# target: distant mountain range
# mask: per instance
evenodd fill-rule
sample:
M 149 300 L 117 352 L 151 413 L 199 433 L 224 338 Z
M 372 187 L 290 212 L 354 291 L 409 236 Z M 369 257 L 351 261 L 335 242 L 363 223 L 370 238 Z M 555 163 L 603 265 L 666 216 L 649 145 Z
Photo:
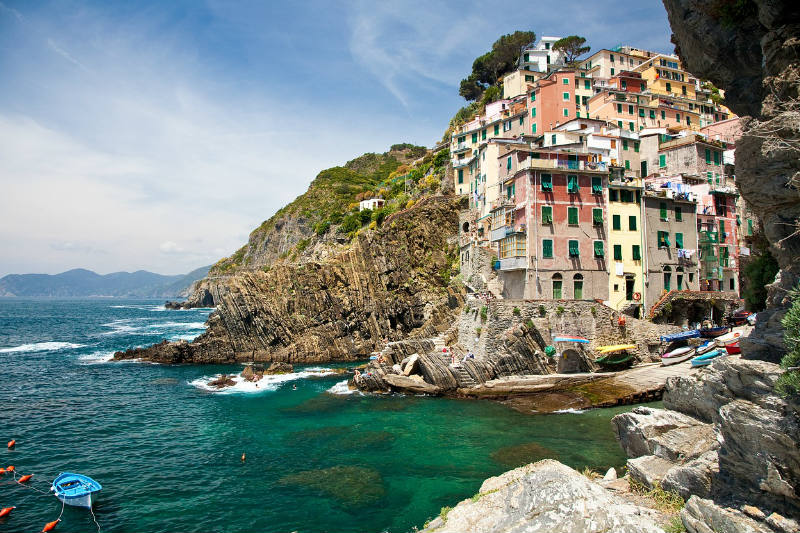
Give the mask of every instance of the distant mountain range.
M 205 278 L 211 266 L 204 266 L 184 275 L 163 275 L 141 270 L 132 273 L 120 272 L 101 275 L 87 269 L 74 269 L 56 275 L 42 274 L 13 274 L 0 278 L 0 297 L 50 297 L 54 298 L 73 297 L 163 298 L 170 298 L 186 296 L 189 288 L 194 281 Z

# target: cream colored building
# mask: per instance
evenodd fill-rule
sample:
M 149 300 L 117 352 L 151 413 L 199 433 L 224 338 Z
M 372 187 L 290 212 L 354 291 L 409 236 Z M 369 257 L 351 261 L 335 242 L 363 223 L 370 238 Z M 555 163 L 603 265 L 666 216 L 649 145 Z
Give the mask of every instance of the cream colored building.
M 610 228 L 608 233 L 609 265 L 609 299 L 607 305 L 619 311 L 624 311 L 637 317 L 644 317 L 643 305 L 645 292 L 643 263 L 645 254 L 642 227 L 642 199 L 643 187 L 641 178 L 625 177 L 622 168 L 616 168 L 611 175 L 608 192 L 609 196 L 608 205 Z
M 530 70 L 520 69 L 505 76 L 503 80 L 503 99 L 510 99 L 515 97 L 529 94 L 537 80 L 544 76 L 544 73 Z

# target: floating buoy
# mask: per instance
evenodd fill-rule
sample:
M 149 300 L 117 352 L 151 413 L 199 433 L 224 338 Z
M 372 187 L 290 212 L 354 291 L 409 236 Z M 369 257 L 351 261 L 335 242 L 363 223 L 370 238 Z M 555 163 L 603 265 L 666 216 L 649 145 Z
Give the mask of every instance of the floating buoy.
M 17 507 L 8 507 L 1 510 L 0 511 L 0 517 L 4 517 L 10 514 L 12 510 L 16 508 Z
M 244 462 L 246 461 L 246 455 L 244 452 L 241 457 L 241 461 Z
M 13 472 L 15 468 L 13 465 L 11 465 L 6 468 L 6 472 Z
M 43 529 L 42 532 L 43 533 L 53 530 L 56 526 L 56 525 L 62 520 L 58 519 L 55 521 L 53 521 L 46 524 Z
M 6 473 L 6 469 L 4 468 L 0 468 L 0 475 L 2 475 Z
M 13 449 L 15 446 L 16 442 L 13 438 L 11 441 L 9 441 L 7 445 L 8 449 Z
M 20 483 L 24 483 L 30 480 L 33 476 L 32 474 L 28 475 L 25 475 L 21 477 L 20 478 L 18 481 Z

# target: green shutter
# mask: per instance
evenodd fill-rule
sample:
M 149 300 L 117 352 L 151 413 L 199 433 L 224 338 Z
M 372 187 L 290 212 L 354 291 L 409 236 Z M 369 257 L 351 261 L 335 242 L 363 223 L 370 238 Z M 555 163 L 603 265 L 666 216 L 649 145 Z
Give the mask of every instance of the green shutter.
M 634 114 L 634 106 L 632 105 L 628 105 L 628 114 Z
M 498 135 L 499 133 L 499 124 L 495 124 L 494 127 L 494 135 Z
M 635 215 L 631 215 L 630 217 L 629 215 L 629 230 L 632 231 L 636 231 L 637 229 L 637 218 Z
M 543 258 L 553 258 L 553 241 L 550 239 L 544 239 L 542 243 L 542 254 Z
M 622 113 L 622 104 L 619 104 L 618 102 L 617 107 L 617 111 L 618 113 Z
M 458 183 L 461 184 L 463 183 L 463 169 L 459 169 L 458 172 Z
M 579 250 L 579 241 L 575 240 L 569 240 L 568 246 L 569 254 L 570 257 L 578 257 L 580 253 Z
M 650 110 L 649 114 L 651 119 L 655 119 L 655 110 Z
M 747 234 L 748 236 L 752 236 L 753 234 L 753 223 L 752 219 L 747 219 Z
M 603 224 L 603 210 L 600 208 L 593 208 L 592 213 L 593 211 L 593 225 L 595 225 L 599 226 Z
M 577 175 L 568 175 L 568 192 L 573 193 L 578 193 L 579 191 L 578 179 Z
M 718 151 L 714 151 L 713 154 L 714 164 L 718 166 L 720 165 L 720 154 Z
M 519 119 L 519 123 L 520 125 L 524 125 L 524 116 L 521 116 Z
M 532 108 L 531 111 L 531 117 L 535 119 L 537 111 L 536 108 Z
M 683 220 L 682 215 L 682 210 L 681 208 L 676 206 L 675 209 L 675 220 L 679 222 Z
M 676 248 L 680 249 L 684 249 L 683 243 L 683 233 L 676 233 L 675 236 Z
M 710 164 L 711 162 L 711 150 L 709 149 L 705 149 L 705 160 L 707 164 Z
M 573 225 L 578 225 L 579 222 L 578 209 L 577 207 L 568 207 L 568 224 Z
M 615 230 L 621 230 L 621 216 L 615 213 L 612 217 L 612 229 Z
M 510 155 L 507 159 L 507 170 L 509 170 L 510 171 L 512 167 L 512 158 Z
M 661 119 L 664 120 L 666 119 L 666 114 L 664 110 L 661 110 L 660 115 L 661 113 Z
M 626 170 L 630 170 L 630 160 L 625 160 L 625 168 Z
M 477 131 L 476 133 L 472 133 L 471 139 L 472 137 L 472 144 L 477 143 L 478 139 L 478 136 Z
M 645 110 L 642 108 L 640 108 L 639 111 L 639 116 L 642 118 L 646 117 L 645 116 Z
M 668 220 L 667 210 L 667 206 L 666 202 L 660 202 L 659 206 L 660 210 L 660 219 L 664 221 Z
M 541 187 L 542 191 L 551 191 L 553 190 L 552 181 L 552 176 L 549 174 L 542 174 L 541 177 Z
M 585 80 L 584 81 L 584 88 L 587 89 L 591 89 L 590 81 L 587 79 Z
M 616 243 L 613 247 L 614 260 L 617 261 L 622 261 L 622 246 L 617 244 Z
M 604 245 L 603 241 L 596 240 L 598 241 L 594 241 L 594 253 L 595 257 L 603 257 L 604 255 Z
M 532 92 L 531 95 L 531 101 L 536 101 L 536 96 L 535 92 Z
M 627 139 L 623 139 L 622 142 L 623 150 L 628 150 L 628 141 Z
M 481 133 L 481 137 L 483 141 L 484 140 L 487 138 L 487 130 L 484 128 Z
M 721 234 L 725 233 L 726 231 L 725 221 L 720 219 L 719 224 L 720 242 L 723 242 L 724 237 Z
M 640 143 L 637 141 L 635 141 L 634 144 L 634 150 L 637 154 L 639 151 Z
M 602 185 L 602 178 L 600 177 L 592 177 L 592 193 L 595 194 L 601 194 L 603 190 Z
M 661 168 L 665 168 L 666 166 L 666 157 L 664 154 L 660 154 L 662 155 L 659 155 L 659 167 Z
M 554 299 L 558 300 L 562 298 L 562 281 L 560 280 L 554 280 L 553 283 L 553 299 Z
M 641 255 L 640 246 L 638 245 L 633 245 L 632 248 L 632 259 L 635 260 L 641 260 Z
M 553 221 L 552 209 L 553 210 L 552 206 L 542 206 L 542 224 L 551 224 Z

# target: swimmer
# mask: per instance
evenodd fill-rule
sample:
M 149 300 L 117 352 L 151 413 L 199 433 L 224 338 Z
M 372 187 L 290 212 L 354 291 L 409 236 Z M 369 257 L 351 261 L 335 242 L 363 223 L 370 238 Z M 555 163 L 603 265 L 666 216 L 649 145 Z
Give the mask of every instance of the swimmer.
M 244 453 L 242 453 L 241 457 L 241 461 L 243 464 L 246 460 L 246 454 Z
M 293 390 L 297 390 L 297 385 L 295 384 L 293 384 Z

